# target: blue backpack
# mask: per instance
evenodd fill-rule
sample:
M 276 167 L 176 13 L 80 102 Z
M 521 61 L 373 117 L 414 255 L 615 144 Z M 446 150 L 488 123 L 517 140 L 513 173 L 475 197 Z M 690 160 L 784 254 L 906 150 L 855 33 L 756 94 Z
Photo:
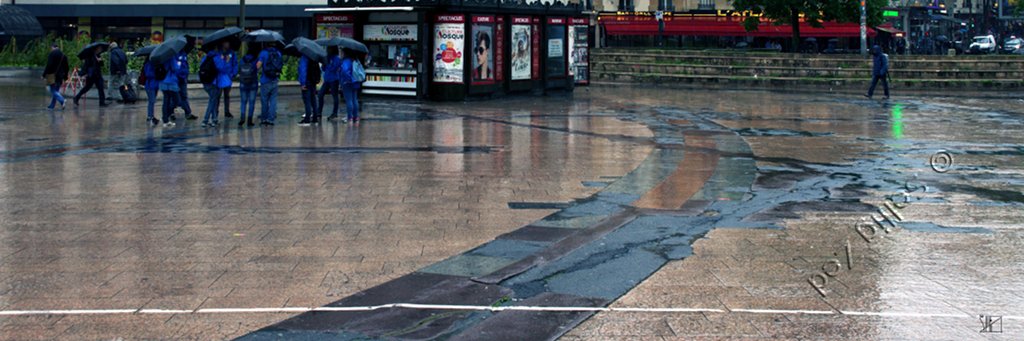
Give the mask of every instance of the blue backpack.
M 268 52 L 267 63 L 262 67 L 264 75 L 270 78 L 274 79 L 279 78 L 283 67 L 283 61 L 281 53 L 276 51 Z
M 352 79 L 354 83 L 362 83 L 366 81 L 366 73 L 364 68 L 360 62 L 353 60 L 352 67 Z

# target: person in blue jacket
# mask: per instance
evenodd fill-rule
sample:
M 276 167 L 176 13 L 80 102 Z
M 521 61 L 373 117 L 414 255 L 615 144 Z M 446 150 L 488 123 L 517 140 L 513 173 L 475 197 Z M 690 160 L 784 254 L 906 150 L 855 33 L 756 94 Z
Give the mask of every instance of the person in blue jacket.
M 246 124 L 251 127 L 254 126 L 253 120 L 256 100 L 258 96 L 259 86 L 259 79 L 256 64 L 256 56 L 247 53 L 243 58 L 238 69 L 238 77 L 241 103 L 240 104 L 240 120 L 238 125 L 241 127 Z
M 338 117 L 340 74 L 342 60 L 341 60 L 337 47 L 330 47 L 328 50 L 328 57 L 327 61 L 323 66 L 323 84 L 320 89 L 318 96 L 318 105 L 316 119 L 322 116 L 325 104 L 324 99 L 327 92 L 331 92 L 333 99 L 333 107 L 332 114 L 328 117 L 328 121 L 332 121 Z
M 319 63 L 305 56 L 301 56 L 298 63 L 298 80 L 300 87 L 305 112 L 303 118 L 298 125 L 308 125 L 313 123 L 313 116 L 318 108 L 316 100 L 316 89 L 317 85 L 314 80 L 309 77 L 312 68 L 316 68 L 316 72 L 319 72 Z
M 162 120 L 164 123 L 164 127 L 172 127 L 176 124 L 171 120 L 174 108 L 177 107 L 179 98 L 179 80 L 178 73 L 181 66 L 181 61 L 177 58 L 172 58 L 160 65 L 166 73 L 159 83 L 159 88 L 163 93 L 163 107 Z
M 188 96 L 188 77 L 190 73 L 190 70 L 188 58 L 188 53 L 183 50 L 176 57 L 179 63 L 179 67 L 176 72 L 178 83 L 178 97 L 177 106 L 183 109 L 187 120 L 194 120 L 199 118 L 197 116 L 193 115 Z M 172 112 L 172 121 L 174 118 Z
M 278 50 L 272 45 L 262 50 L 259 54 L 257 61 L 257 66 L 261 71 L 260 84 L 261 106 L 261 125 L 266 125 L 273 126 L 276 119 L 277 110 L 278 88 L 279 75 L 275 77 L 267 74 L 265 66 L 269 63 L 271 54 L 280 58 L 284 58 Z
M 889 99 L 889 88 L 888 79 L 889 63 L 888 56 L 882 52 L 881 47 L 875 44 L 872 48 L 871 53 L 873 56 L 872 80 L 868 92 L 865 96 L 870 99 L 873 95 L 876 86 L 879 80 L 881 80 L 884 91 L 885 99 Z
M 345 98 L 347 115 L 346 121 L 356 123 L 360 122 L 360 117 L 358 96 L 362 83 L 354 81 L 353 68 L 353 63 L 361 63 L 355 58 L 356 52 L 345 50 L 344 57 L 341 64 L 340 79 L 343 94 Z
M 156 125 L 160 122 L 155 116 L 154 111 L 161 80 L 157 79 L 156 68 L 153 62 L 146 57 L 146 60 L 143 67 L 143 73 L 145 77 L 145 81 L 144 88 L 146 92 L 148 105 L 147 110 L 147 122 Z
M 217 71 L 216 77 L 214 78 L 212 83 L 202 85 L 209 96 L 207 108 L 202 123 L 202 127 L 216 127 L 219 123 L 218 117 L 219 101 L 224 89 L 230 87 L 232 67 L 230 64 L 230 56 L 223 51 L 215 50 L 210 50 L 203 58 L 200 64 L 201 65 L 211 58 Z
M 238 61 L 236 52 L 231 49 L 231 42 L 225 41 L 221 47 L 221 55 L 229 55 L 228 61 L 231 66 L 231 70 L 229 78 L 233 80 L 238 71 Z M 225 118 L 233 118 L 233 115 L 230 110 L 230 99 L 231 85 L 223 89 L 224 115 Z

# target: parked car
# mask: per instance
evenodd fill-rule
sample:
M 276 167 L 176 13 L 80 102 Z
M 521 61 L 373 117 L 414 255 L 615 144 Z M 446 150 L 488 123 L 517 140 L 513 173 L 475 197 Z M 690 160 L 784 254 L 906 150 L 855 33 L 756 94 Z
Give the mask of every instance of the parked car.
M 993 53 L 997 51 L 996 42 L 994 36 L 990 35 L 985 36 L 975 36 L 969 48 L 970 53 L 975 54 L 989 53 Z
M 1024 40 L 1014 37 L 1005 41 L 1001 50 L 1004 53 L 1013 53 L 1019 49 L 1024 45 Z

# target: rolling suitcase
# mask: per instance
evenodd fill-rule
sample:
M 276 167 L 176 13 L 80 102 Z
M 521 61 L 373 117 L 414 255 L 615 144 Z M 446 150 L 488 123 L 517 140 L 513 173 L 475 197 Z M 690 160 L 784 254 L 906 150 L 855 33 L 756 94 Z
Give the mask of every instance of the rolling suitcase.
M 119 89 L 122 99 L 123 103 L 131 104 L 136 103 L 137 99 L 137 95 L 133 87 L 126 85 L 122 85 Z

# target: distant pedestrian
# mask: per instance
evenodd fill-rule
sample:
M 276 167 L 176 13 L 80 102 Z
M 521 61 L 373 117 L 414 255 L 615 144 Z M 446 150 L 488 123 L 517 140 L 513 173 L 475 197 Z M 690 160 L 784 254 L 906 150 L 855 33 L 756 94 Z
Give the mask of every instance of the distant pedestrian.
M 176 56 L 178 69 L 177 69 L 176 74 L 178 85 L 178 99 L 176 103 L 177 107 L 181 107 L 185 114 L 185 118 L 188 120 L 195 120 L 199 118 L 192 114 L 192 110 L 190 104 L 188 94 L 188 78 L 190 74 L 190 67 L 188 59 L 188 53 L 183 50 Z M 173 112 L 172 113 L 172 120 L 174 119 Z
M 260 80 L 261 100 L 261 125 L 273 126 L 277 115 L 278 84 L 280 75 L 283 67 L 283 57 L 279 51 L 271 45 L 260 52 L 257 63 L 257 67 L 262 71 Z
M 161 64 L 155 65 L 155 76 L 160 79 L 159 88 L 163 93 L 163 106 L 162 119 L 164 123 L 164 127 L 172 127 L 176 125 L 172 120 L 173 111 L 178 105 L 180 98 L 178 90 L 187 91 L 187 89 L 180 89 L 178 73 L 182 65 L 180 60 L 176 58 L 172 58 Z
M 318 96 L 318 102 L 317 118 L 322 116 L 325 104 L 324 99 L 327 92 L 330 92 L 333 98 L 333 106 L 331 115 L 326 119 L 331 122 L 338 117 L 340 74 L 342 60 L 339 56 L 337 47 L 330 47 L 327 60 L 323 66 L 323 84 L 320 89 Z
M 108 88 L 112 90 L 108 93 L 112 96 L 108 100 L 124 101 L 124 99 L 120 92 L 121 87 L 127 85 L 127 66 L 128 58 L 125 53 L 118 44 L 115 42 L 110 44 L 111 48 L 109 52 L 110 62 L 110 73 L 111 77 Z
M 161 81 L 160 77 L 157 74 L 157 67 L 147 56 L 142 70 L 145 81 L 143 85 L 147 95 L 147 122 L 155 126 L 161 122 L 157 119 L 156 119 L 154 114 L 155 106 Z
M 238 67 L 238 77 L 240 93 L 240 117 L 239 126 L 246 124 L 251 127 L 254 126 L 253 119 L 256 100 L 258 96 L 259 84 L 258 70 L 256 64 L 256 56 L 246 53 Z
M 227 59 L 232 70 L 229 73 L 229 80 L 233 80 L 237 74 L 239 65 L 236 52 L 232 50 L 230 42 L 226 41 L 221 45 L 221 54 L 229 56 Z M 233 115 L 230 110 L 230 101 L 231 83 L 225 88 L 223 90 L 224 114 L 224 118 L 233 118 Z
M 879 80 L 881 80 L 883 86 L 885 98 L 883 99 L 889 99 L 889 86 L 887 78 L 889 70 L 889 60 L 887 55 L 883 53 L 880 46 L 874 45 L 871 51 L 873 58 L 872 79 L 870 87 L 865 97 L 872 98 L 874 93 L 875 88 Z
M 301 91 L 301 94 L 304 106 L 304 115 L 299 125 L 319 124 L 319 118 L 314 116 L 319 108 L 317 104 L 317 86 L 320 81 L 321 76 L 321 72 L 319 63 L 305 56 L 301 56 L 298 65 L 298 79 Z
M 356 53 L 346 50 L 341 66 L 340 80 L 343 93 L 345 98 L 347 114 L 346 122 L 358 123 L 360 120 L 360 107 L 358 99 L 358 95 L 363 81 L 365 81 L 365 71 L 360 61 L 355 58 Z
M 200 79 L 203 84 L 204 89 L 209 96 L 207 108 L 202 123 L 202 127 L 216 127 L 219 123 L 218 116 L 219 102 L 221 95 L 226 88 L 230 87 L 231 82 L 230 75 L 232 71 L 230 63 L 229 56 L 218 50 L 211 50 L 205 55 L 200 63 Z
M 77 106 L 81 97 L 83 97 L 92 87 L 96 86 L 99 96 L 99 107 L 107 106 L 105 100 L 104 81 L 102 75 L 102 66 L 103 62 L 101 56 L 103 50 L 103 46 L 97 46 L 92 54 L 89 55 L 83 60 L 82 69 L 86 78 L 84 87 L 80 91 L 73 99 L 74 104 Z
M 59 103 L 62 110 L 65 108 L 65 100 L 61 94 L 60 89 L 64 82 L 68 78 L 69 70 L 69 62 L 67 58 L 60 49 L 58 44 L 54 43 L 51 47 L 51 51 L 47 58 L 47 62 L 42 77 L 45 80 L 51 95 L 51 101 L 47 109 L 54 109 L 56 104 Z

